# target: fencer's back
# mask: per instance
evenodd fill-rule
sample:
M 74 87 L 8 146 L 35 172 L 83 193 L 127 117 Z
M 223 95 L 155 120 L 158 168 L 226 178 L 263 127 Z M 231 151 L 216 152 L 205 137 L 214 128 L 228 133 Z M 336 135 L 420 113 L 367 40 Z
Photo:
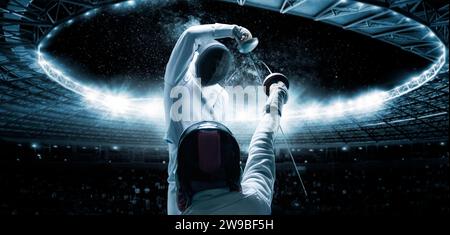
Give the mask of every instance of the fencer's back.
M 182 214 L 187 215 L 271 215 L 271 210 L 270 206 L 260 197 L 256 191 L 242 190 L 246 193 L 238 192 L 231 192 L 226 188 L 206 190 L 194 195 L 191 206 L 185 210 Z

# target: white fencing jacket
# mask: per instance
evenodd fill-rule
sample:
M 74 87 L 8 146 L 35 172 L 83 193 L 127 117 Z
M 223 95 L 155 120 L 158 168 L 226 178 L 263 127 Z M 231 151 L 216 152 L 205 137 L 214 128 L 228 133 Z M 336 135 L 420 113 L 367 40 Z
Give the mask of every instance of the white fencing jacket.
M 201 44 L 214 39 L 233 37 L 232 31 L 236 25 L 216 24 L 194 26 L 185 31 L 180 37 L 173 50 L 166 68 L 164 94 L 165 116 L 167 131 L 165 138 L 169 146 L 168 184 L 168 192 L 167 211 L 169 215 L 176 215 L 181 214 L 177 206 L 176 194 L 177 190 L 175 179 L 178 140 L 183 130 L 192 124 L 204 120 L 220 121 L 223 116 L 222 108 L 228 98 L 226 91 L 219 84 L 201 88 L 199 79 L 195 72 L 195 62 L 198 55 L 197 50 Z M 242 176 L 242 192 L 231 192 L 226 188 L 222 188 L 202 191 L 194 195 L 191 206 L 185 210 L 182 214 L 270 214 L 275 175 L 275 158 L 273 148 L 274 135 L 279 125 L 279 116 L 277 111 L 264 114 L 252 138 L 249 148 L 249 154 L 246 166 Z M 191 97 L 192 111 L 188 119 L 174 120 L 174 112 L 172 108 L 175 102 L 179 101 L 179 94 L 172 89 L 179 86 L 185 87 L 193 97 Z M 271 92 L 266 104 L 282 109 L 278 104 L 280 93 L 276 92 Z M 195 97 L 200 95 L 199 88 L 203 98 Z M 181 99 L 186 98 L 181 95 Z

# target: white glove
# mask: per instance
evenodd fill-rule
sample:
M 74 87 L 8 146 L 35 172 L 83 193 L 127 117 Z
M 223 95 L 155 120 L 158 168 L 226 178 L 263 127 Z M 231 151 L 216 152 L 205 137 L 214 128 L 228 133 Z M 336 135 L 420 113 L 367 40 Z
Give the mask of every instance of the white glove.
M 243 42 L 244 41 L 248 41 L 246 40 L 252 39 L 252 35 L 250 31 L 247 29 L 243 27 L 239 26 L 235 26 L 233 29 L 233 35 L 237 41 Z
M 265 106 L 265 112 L 267 113 L 271 113 L 276 112 L 280 116 L 281 116 L 282 110 L 283 105 L 287 102 L 288 98 L 288 90 L 286 86 L 283 82 L 279 82 L 271 85 L 269 89 L 269 96 Z
M 273 84 L 272 84 L 269 89 L 269 95 L 270 95 L 275 92 L 279 93 L 278 94 L 278 95 L 283 102 L 284 105 L 287 102 L 288 98 L 288 90 L 286 86 L 283 82 L 278 82 Z

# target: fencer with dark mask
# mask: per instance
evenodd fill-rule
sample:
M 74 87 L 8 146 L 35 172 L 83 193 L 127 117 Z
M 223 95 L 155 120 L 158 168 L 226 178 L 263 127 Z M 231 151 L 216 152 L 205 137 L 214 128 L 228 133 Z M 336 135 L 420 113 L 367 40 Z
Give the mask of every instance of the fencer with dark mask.
M 258 42 L 247 29 L 236 25 L 218 24 L 209 24 L 190 27 L 179 38 L 172 52 L 166 68 L 164 94 L 165 115 L 167 130 L 165 138 L 169 145 L 168 192 L 167 211 L 169 215 L 192 214 L 270 214 L 275 176 L 275 158 L 273 144 L 274 135 L 278 129 L 283 106 L 286 102 L 288 97 L 287 86 L 282 82 L 275 82 L 268 87 L 269 95 L 264 108 L 265 112 L 256 129 L 249 146 L 248 157 L 244 172 L 240 166 L 240 153 L 239 144 L 229 129 L 219 122 L 228 93 L 217 83 L 227 77 L 231 71 L 233 60 L 232 55 L 226 46 L 216 40 L 223 38 L 233 38 L 237 40 L 240 52 L 247 53 L 254 49 Z M 201 89 L 201 98 L 198 105 L 201 110 L 194 111 L 188 120 L 183 119 L 179 120 L 173 118 L 173 105 L 180 98 L 172 94 L 173 88 L 182 86 L 190 91 Z

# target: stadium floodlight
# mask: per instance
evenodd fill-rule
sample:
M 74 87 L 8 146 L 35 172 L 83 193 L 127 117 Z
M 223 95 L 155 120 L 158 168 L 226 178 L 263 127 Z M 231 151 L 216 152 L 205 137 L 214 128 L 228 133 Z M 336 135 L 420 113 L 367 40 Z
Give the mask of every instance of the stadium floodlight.
M 97 11 L 97 9 L 93 9 L 91 10 L 87 11 L 83 14 L 86 18 L 87 17 L 94 15 Z
M 94 88 L 87 85 L 78 83 L 76 79 L 71 77 L 64 73 L 64 68 L 60 68 L 45 58 L 41 50 L 50 38 L 56 36 L 59 30 L 73 24 L 78 19 L 85 20 L 86 16 L 90 16 L 105 8 L 111 7 L 116 8 L 130 8 L 136 6 L 141 1 L 131 0 L 113 3 L 104 7 L 90 10 L 81 15 L 73 17 L 62 23 L 56 26 L 42 39 L 37 48 L 37 53 L 38 63 L 47 76 L 67 89 L 72 91 L 81 95 L 95 107 L 100 109 L 103 112 L 106 108 L 114 114 L 121 113 L 121 116 L 132 117 L 138 116 L 161 120 L 164 117 L 157 110 L 163 109 L 163 105 L 161 101 L 161 97 L 157 97 L 158 102 L 152 103 L 155 97 L 150 98 L 148 97 L 135 99 L 133 94 L 125 94 L 115 91 Z M 298 119 L 321 120 L 328 118 L 332 119 L 354 114 L 373 112 L 379 110 L 386 102 L 406 94 L 420 87 L 427 82 L 433 79 L 444 66 L 446 62 L 447 47 L 442 42 L 433 31 L 426 26 L 399 13 L 396 17 L 403 17 L 403 19 L 418 28 L 423 30 L 424 40 L 436 46 L 437 50 L 441 53 L 431 65 L 419 75 L 414 76 L 405 82 L 389 90 L 364 93 L 357 97 L 343 99 L 339 99 L 339 102 L 334 102 L 315 103 L 311 106 L 305 105 L 297 107 L 286 112 L 283 119 Z M 367 9 L 374 11 L 381 9 L 379 6 L 372 5 L 364 3 L 342 0 L 338 2 L 350 6 L 353 4 L 359 10 Z M 251 112 L 238 110 L 233 121 L 241 121 L 245 122 L 260 118 L 260 116 L 250 115 Z M 237 1 L 243 3 L 246 1 Z
M 358 109 L 362 110 L 367 109 L 371 109 L 380 106 L 383 102 L 386 95 L 384 92 L 375 92 L 371 93 L 365 94 L 359 97 L 355 100 L 355 108 Z
M 343 103 L 339 101 L 335 103 L 330 107 L 331 114 L 332 113 L 334 115 L 340 115 L 344 112 L 345 108 Z
M 312 119 L 314 118 L 319 114 L 319 110 L 317 106 L 310 106 L 305 109 L 305 115 L 308 119 Z
M 112 96 L 110 95 L 105 97 L 105 100 L 101 101 L 103 104 L 104 105 L 110 109 L 112 113 L 116 114 L 119 113 L 125 113 L 129 108 L 130 104 L 127 98 L 126 97 L 118 96 Z
M 98 101 L 100 99 L 100 95 L 97 91 L 91 90 L 84 93 L 86 94 L 85 97 L 88 101 L 93 102 Z
M 146 117 L 153 118 L 158 118 L 162 119 L 163 117 L 163 113 L 162 113 L 160 108 L 159 107 L 163 108 L 163 100 L 159 98 L 153 98 L 146 101 L 144 102 L 147 104 L 143 104 L 142 107 L 143 109 L 140 111 L 144 113 Z
M 59 70 L 55 69 L 53 71 L 57 76 L 61 76 L 62 74 L 63 73 Z

